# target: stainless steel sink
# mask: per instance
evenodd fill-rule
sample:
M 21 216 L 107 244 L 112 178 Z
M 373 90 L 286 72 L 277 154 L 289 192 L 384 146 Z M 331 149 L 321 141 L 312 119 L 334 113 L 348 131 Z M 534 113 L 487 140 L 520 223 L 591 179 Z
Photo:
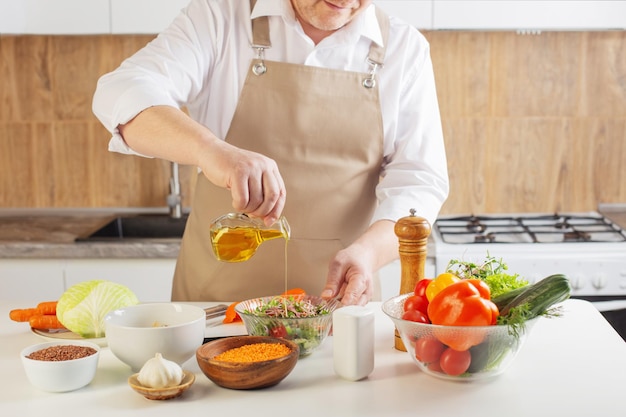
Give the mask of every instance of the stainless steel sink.
M 87 236 L 77 238 L 76 242 L 105 241 L 116 241 L 134 239 L 170 239 L 182 237 L 188 216 L 188 213 L 183 213 L 181 218 L 173 218 L 167 214 L 143 214 L 137 215 L 119 216 L 97 230 Z

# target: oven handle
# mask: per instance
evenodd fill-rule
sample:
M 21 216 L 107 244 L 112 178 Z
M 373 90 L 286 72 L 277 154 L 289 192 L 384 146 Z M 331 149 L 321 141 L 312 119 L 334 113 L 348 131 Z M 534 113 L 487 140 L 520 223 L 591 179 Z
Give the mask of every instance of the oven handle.
M 592 305 L 597 308 L 601 312 L 613 311 L 622 310 L 626 310 L 626 300 L 610 300 L 606 301 L 596 301 L 592 302 Z

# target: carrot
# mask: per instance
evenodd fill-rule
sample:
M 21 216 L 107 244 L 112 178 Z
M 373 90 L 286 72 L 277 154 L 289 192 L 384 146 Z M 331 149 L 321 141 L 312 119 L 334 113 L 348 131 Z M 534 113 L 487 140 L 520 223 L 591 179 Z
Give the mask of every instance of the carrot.
M 44 315 L 55 315 L 56 313 L 57 301 L 47 301 L 45 302 L 40 302 L 37 306 L 37 310 L 39 314 Z
M 301 288 L 293 288 L 285 291 L 282 295 L 306 295 L 306 291 Z
M 306 294 L 305 290 L 304 290 L 300 288 L 293 288 L 285 291 L 282 295 L 283 296 L 290 296 L 294 298 L 296 300 L 302 300 Z
M 28 322 L 30 318 L 37 314 L 38 313 L 36 308 L 27 308 L 25 309 L 19 309 L 11 310 L 9 314 L 11 320 L 19 322 Z
M 241 321 L 243 320 L 241 318 L 235 310 L 235 306 L 239 303 L 238 302 L 234 302 L 227 307 L 223 321 L 223 323 L 231 323 Z
M 59 321 L 56 315 L 35 315 L 29 319 L 30 328 L 43 330 L 52 329 L 66 329 Z

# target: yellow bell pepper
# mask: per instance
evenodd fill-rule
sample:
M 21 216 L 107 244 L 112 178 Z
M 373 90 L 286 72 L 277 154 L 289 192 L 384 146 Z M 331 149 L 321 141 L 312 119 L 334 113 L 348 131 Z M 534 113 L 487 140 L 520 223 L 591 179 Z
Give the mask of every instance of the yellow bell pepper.
M 426 296 L 429 302 L 442 290 L 447 287 L 461 280 L 455 275 L 451 273 L 446 272 L 439 275 L 426 287 Z

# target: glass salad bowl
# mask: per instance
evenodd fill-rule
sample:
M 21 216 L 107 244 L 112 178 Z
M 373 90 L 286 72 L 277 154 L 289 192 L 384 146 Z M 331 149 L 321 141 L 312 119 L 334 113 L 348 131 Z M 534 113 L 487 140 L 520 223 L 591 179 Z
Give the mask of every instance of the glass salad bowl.
M 325 300 L 318 296 L 306 295 L 291 296 L 279 295 L 251 299 L 240 302 L 235 306 L 235 310 L 241 318 L 249 335 L 278 337 L 291 340 L 299 346 L 300 352 L 300 357 L 309 355 L 321 345 L 328 335 L 332 326 L 332 312 L 342 304 L 335 300 Z M 294 303 L 305 303 L 310 306 L 315 306 L 317 311 L 314 315 L 307 317 L 293 317 L 269 316 L 261 311 L 273 304 L 274 310 L 281 309 L 293 309 Z
M 465 381 L 481 380 L 491 378 L 501 374 L 509 367 L 522 347 L 532 327 L 539 318 L 534 318 L 515 328 L 505 325 L 481 326 L 448 326 L 420 323 L 402 319 L 404 301 L 414 293 L 409 293 L 391 298 L 383 303 L 382 310 L 393 322 L 411 359 L 419 369 L 429 375 L 446 380 Z M 462 350 L 453 350 L 450 346 L 458 347 L 463 346 Z

